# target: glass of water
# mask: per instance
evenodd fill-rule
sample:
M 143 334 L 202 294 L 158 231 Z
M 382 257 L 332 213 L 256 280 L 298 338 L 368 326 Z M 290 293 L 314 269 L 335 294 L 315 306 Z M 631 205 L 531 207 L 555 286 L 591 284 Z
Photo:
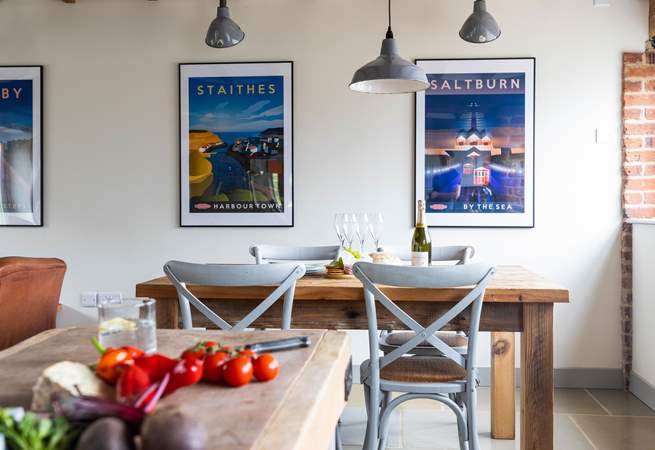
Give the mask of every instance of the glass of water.
M 98 308 L 99 321 L 98 330 L 98 337 L 101 344 L 105 347 L 118 347 L 129 345 L 137 347 L 148 353 L 153 353 L 157 350 L 156 333 L 156 317 L 155 300 L 147 298 L 133 298 L 108 301 L 100 304 Z

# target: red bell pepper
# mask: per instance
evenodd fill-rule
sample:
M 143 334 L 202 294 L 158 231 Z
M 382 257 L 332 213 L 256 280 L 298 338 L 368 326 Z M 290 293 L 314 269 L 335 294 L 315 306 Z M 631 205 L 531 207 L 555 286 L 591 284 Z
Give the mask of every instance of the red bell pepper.
M 135 364 L 145 371 L 148 375 L 151 382 L 160 381 L 167 373 L 171 372 L 177 363 L 177 360 L 173 359 L 161 354 L 156 353 L 151 355 L 145 355 L 135 359 Z
M 108 383 L 114 385 L 119 377 L 118 366 L 125 365 L 133 364 L 134 359 L 144 355 L 144 351 L 132 346 L 126 346 L 118 348 L 106 348 L 101 345 L 96 338 L 92 338 L 93 344 L 101 355 L 100 359 L 96 365 L 96 375 Z
M 151 386 L 152 382 L 146 371 L 134 364 L 133 364 L 119 366 L 118 371 L 120 374 L 117 381 L 117 400 L 122 403 L 127 404 L 132 404 L 138 398 Z

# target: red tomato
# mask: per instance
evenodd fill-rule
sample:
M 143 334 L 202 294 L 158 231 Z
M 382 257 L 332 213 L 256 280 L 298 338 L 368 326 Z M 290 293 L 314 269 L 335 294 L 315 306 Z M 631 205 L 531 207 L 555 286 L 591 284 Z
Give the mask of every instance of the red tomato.
M 269 381 L 277 377 L 279 370 L 279 364 L 272 354 L 263 354 L 253 360 L 253 370 L 255 378 L 259 381 Z
M 238 356 L 231 359 L 222 365 L 222 374 L 223 380 L 227 385 L 235 387 L 241 386 L 249 383 L 253 377 L 253 366 L 250 358 L 246 356 Z
M 249 349 L 243 349 L 237 354 L 240 356 L 245 356 L 251 358 L 255 358 L 257 355 L 253 350 Z
M 222 378 L 222 367 L 229 358 L 229 354 L 225 352 L 217 352 L 215 353 L 211 353 L 206 356 L 204 361 L 203 376 L 203 380 L 215 383 L 220 382 Z
M 187 357 L 189 358 L 181 358 L 170 373 L 170 380 L 164 392 L 164 395 L 168 395 L 182 387 L 193 385 L 201 380 L 203 373 L 203 361 L 195 358 Z

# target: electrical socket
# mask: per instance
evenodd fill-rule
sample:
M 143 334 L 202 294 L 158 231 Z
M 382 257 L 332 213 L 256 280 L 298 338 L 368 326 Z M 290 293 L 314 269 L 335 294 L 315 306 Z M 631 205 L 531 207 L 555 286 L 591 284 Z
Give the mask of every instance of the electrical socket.
M 117 292 L 97 292 L 97 304 L 108 303 L 117 303 L 121 301 L 123 297 L 122 296 L 122 292 L 115 291 Z
M 96 307 L 98 303 L 97 300 L 97 292 L 93 291 L 83 291 L 80 297 L 80 302 L 82 307 Z

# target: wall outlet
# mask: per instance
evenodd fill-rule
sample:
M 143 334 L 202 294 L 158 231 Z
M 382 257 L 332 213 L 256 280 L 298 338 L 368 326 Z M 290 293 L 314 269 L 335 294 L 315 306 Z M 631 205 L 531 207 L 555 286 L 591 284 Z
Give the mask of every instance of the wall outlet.
M 97 292 L 93 291 L 83 291 L 80 297 L 80 302 L 82 307 L 96 307 L 98 302 L 97 301 Z
M 123 297 L 121 292 L 97 292 L 97 304 L 108 303 L 116 303 L 121 301 Z
M 593 0 L 593 6 L 596 7 L 609 7 L 610 5 L 610 0 Z

